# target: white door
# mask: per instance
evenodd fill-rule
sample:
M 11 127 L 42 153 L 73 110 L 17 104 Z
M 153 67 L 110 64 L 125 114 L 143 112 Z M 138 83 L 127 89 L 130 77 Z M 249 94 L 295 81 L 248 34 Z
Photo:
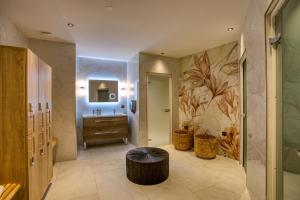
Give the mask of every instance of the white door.
M 171 130 L 170 125 L 170 117 L 171 113 L 170 102 L 170 77 L 165 76 L 153 75 L 148 75 L 147 98 L 147 116 L 148 138 L 148 146 L 159 146 L 166 145 L 170 143 L 170 134 Z

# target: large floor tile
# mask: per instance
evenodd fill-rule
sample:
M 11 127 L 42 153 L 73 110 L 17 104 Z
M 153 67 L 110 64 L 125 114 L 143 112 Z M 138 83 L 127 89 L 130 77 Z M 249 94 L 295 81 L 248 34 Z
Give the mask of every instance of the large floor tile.
M 236 161 L 220 156 L 212 160 L 205 160 L 195 157 L 194 152 L 189 151 L 185 152 L 175 150 L 172 145 L 160 147 L 168 151 L 170 155 L 170 171 L 169 178 L 162 183 L 150 186 L 144 186 L 135 184 L 129 181 L 126 176 L 126 161 L 125 157 L 128 150 L 134 148 L 134 146 L 121 144 L 116 144 L 93 147 L 86 150 L 79 150 L 78 159 L 74 161 L 56 163 L 54 170 L 53 184 L 45 200 L 169 200 L 202 200 L 251 200 L 246 187 L 244 170 Z

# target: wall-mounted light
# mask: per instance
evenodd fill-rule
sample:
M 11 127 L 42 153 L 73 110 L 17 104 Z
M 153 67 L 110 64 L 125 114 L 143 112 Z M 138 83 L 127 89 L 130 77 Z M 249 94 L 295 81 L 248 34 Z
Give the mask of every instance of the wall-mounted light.
M 121 92 L 120 90 L 120 94 L 122 97 L 126 97 L 127 95 L 127 86 L 126 88 L 127 84 L 125 82 L 121 82 L 120 84 L 120 88 Z
M 76 83 L 78 90 L 77 88 L 77 92 L 78 96 L 85 96 L 86 94 L 86 89 L 85 91 L 86 85 L 85 81 L 81 80 L 82 81 L 78 81 L 77 84 Z

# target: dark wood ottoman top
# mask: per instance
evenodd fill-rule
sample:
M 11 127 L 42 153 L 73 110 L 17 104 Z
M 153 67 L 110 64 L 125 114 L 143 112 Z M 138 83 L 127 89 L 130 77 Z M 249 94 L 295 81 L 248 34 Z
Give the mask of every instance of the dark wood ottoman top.
M 169 153 L 163 149 L 151 147 L 144 147 L 138 148 L 128 151 L 126 155 L 126 166 L 127 176 L 129 180 L 135 183 L 143 185 L 151 185 L 160 183 L 167 179 L 169 175 Z

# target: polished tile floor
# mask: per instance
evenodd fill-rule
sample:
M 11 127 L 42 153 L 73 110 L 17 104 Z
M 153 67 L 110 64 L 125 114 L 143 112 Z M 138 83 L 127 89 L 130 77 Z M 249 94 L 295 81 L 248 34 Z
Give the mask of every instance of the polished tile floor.
M 203 160 L 195 157 L 193 152 L 183 152 L 174 150 L 172 145 L 162 147 L 170 153 L 170 176 L 166 181 L 160 184 L 151 186 L 142 186 L 132 183 L 126 178 L 125 167 L 125 156 L 126 152 L 135 146 L 120 144 L 109 145 L 91 148 L 85 151 L 80 150 L 78 159 L 74 161 L 55 163 L 53 183 L 45 200 L 170 200 L 250 200 L 245 184 L 245 175 L 243 169 L 236 161 L 229 159 L 220 156 L 213 160 Z

